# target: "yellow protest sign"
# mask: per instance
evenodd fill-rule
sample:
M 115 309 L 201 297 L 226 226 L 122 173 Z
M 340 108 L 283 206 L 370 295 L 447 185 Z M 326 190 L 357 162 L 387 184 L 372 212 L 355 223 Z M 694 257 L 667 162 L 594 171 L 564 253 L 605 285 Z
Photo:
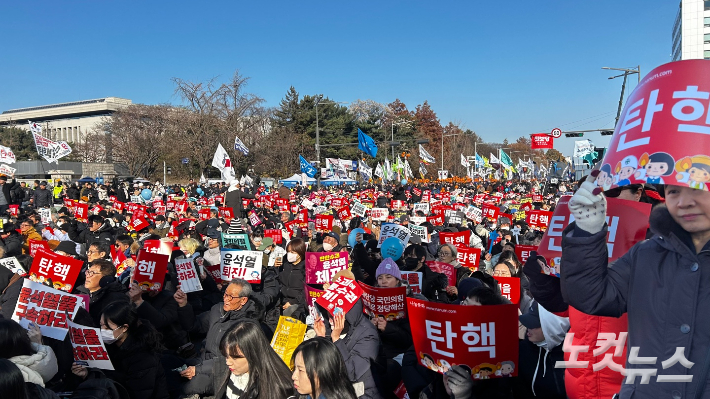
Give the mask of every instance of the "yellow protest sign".
M 285 316 L 280 316 L 278 324 L 271 342 L 271 346 L 274 350 L 282 359 L 286 364 L 290 366 L 293 353 L 298 345 L 304 341 L 304 337 L 307 325 L 293 318 Z

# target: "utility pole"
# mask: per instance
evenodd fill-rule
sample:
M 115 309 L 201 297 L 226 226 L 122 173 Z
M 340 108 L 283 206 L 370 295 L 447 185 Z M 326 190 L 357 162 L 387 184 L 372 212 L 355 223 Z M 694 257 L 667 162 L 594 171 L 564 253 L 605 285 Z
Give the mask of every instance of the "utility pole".
M 316 95 L 315 98 L 316 120 L 316 144 L 315 142 L 317 172 L 317 186 L 319 191 L 321 187 L 320 158 L 320 152 L 319 135 L 320 137 L 319 128 L 319 124 L 318 107 L 319 103 L 324 104 L 346 104 L 346 102 L 320 102 L 322 98 L 322 95 Z
M 623 80 L 620 98 L 618 106 L 617 115 L 615 121 L 615 126 L 617 125 L 619 120 L 622 109 L 624 94 L 628 75 L 634 74 L 638 74 L 638 82 L 640 85 L 640 65 L 635 69 L 617 68 L 603 67 L 602 69 L 623 71 L 624 73 L 621 75 L 610 77 L 608 79 L 612 79 L 623 76 Z
M 164 160 L 163 164 L 164 168 L 163 170 L 164 174 L 164 178 L 163 181 L 164 179 L 163 185 L 166 186 L 166 170 L 167 170 L 166 166 L 166 162 Z

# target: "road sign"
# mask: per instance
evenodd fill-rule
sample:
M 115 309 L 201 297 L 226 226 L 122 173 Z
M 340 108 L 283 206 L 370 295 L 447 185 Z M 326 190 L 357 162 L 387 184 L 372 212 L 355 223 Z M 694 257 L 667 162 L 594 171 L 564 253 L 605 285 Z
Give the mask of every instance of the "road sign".
M 561 129 L 557 128 L 555 128 L 551 131 L 551 135 L 555 138 L 560 138 L 562 134 L 562 133 Z

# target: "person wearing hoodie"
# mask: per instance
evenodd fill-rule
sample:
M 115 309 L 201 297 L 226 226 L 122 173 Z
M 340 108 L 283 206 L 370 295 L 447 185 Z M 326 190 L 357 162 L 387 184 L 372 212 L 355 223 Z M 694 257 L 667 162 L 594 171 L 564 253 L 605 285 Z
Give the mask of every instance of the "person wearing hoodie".
M 225 207 L 230 207 L 233 209 L 235 217 L 244 218 L 244 209 L 242 199 L 255 199 L 254 195 L 245 193 L 246 192 L 241 191 L 239 181 L 234 179 L 230 184 L 229 188 L 226 193 L 224 197 Z
M 570 326 L 568 318 L 559 316 L 550 312 L 534 301 L 529 311 L 519 317 L 520 322 L 527 328 L 526 338 L 519 341 L 519 353 L 518 378 L 513 388 L 515 399 L 533 398 L 562 399 L 567 399 L 564 380 L 565 368 L 555 368 L 556 363 L 564 360 L 563 343 Z
M 81 294 L 87 294 L 90 296 L 89 307 L 89 312 L 93 321 L 95 326 L 99 326 L 102 312 L 104 308 L 113 302 L 122 302 L 129 303 L 129 298 L 125 294 L 125 289 L 115 277 L 116 269 L 111 262 L 103 259 L 97 259 L 90 262 L 88 269 L 85 272 L 85 281 L 83 285 L 77 287 L 76 291 Z
M 29 330 L 25 330 L 20 324 L 13 320 L 0 318 L 0 358 L 8 359 L 16 365 L 22 373 L 25 382 L 32 383 L 44 387 L 46 382 L 52 379 L 58 370 L 57 360 L 53 350 L 49 347 L 42 344 L 42 336 L 37 325 L 31 323 Z
M 358 393 L 365 392 L 358 398 L 371 399 L 380 399 L 381 397 L 376 385 L 372 370 L 378 356 L 380 342 L 376 327 L 364 315 L 362 299 L 358 299 L 350 310 L 344 314 L 342 312 L 332 315 L 323 306 L 317 305 L 320 316 L 315 320 L 314 327 L 317 336 L 330 338 L 340 352 L 345 362 L 350 380 L 354 385 Z M 328 324 L 324 320 L 324 314 L 328 319 Z

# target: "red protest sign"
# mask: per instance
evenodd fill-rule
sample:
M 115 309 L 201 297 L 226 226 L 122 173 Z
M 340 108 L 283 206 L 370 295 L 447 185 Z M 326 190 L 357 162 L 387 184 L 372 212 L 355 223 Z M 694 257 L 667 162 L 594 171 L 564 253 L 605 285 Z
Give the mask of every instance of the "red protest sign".
M 204 221 L 204 220 L 208 220 L 210 217 L 210 209 L 204 208 L 202 209 L 200 209 L 198 213 L 199 215 L 199 220 Z
M 421 294 L 422 290 L 422 286 L 423 272 L 409 272 L 401 271 L 402 281 L 406 281 L 414 294 Z
M 347 269 L 348 265 L 348 251 L 340 252 L 317 252 L 319 253 L 310 252 L 306 253 L 306 284 L 325 284 L 331 282 L 332 277 L 338 272 Z
M 234 218 L 234 211 L 232 207 L 219 207 L 218 209 L 218 213 L 219 217 L 230 220 Z
M 138 283 L 140 287 L 143 291 L 159 291 L 163 289 L 163 284 L 167 270 L 167 265 L 169 256 L 155 253 L 152 253 L 141 250 L 138 255 L 132 281 Z
M 497 220 L 500 211 L 498 207 L 488 204 L 484 204 L 482 207 L 482 211 L 483 217 L 492 220 Z
M 46 250 L 38 250 L 35 255 L 30 270 L 30 280 L 45 284 L 50 284 L 53 288 L 68 292 L 71 292 L 77 279 L 83 265 L 83 261 L 65 256 Z
M 363 292 L 362 294 L 363 304 L 363 312 L 371 318 L 378 317 L 383 317 L 388 321 L 406 318 L 406 287 L 385 288 L 373 287 L 358 281 Z
M 531 134 L 531 149 L 553 149 L 554 139 L 551 135 L 543 133 L 537 134 Z
M 466 230 L 459 232 L 445 232 L 443 231 L 439 233 L 439 239 L 440 243 L 446 243 L 451 244 L 455 246 L 468 246 L 471 232 L 470 230 Z
M 521 294 L 520 285 L 520 277 L 507 277 L 493 276 L 496 281 L 497 281 L 501 291 L 501 295 L 505 297 L 515 304 L 519 304 Z
M 533 194 L 532 197 L 532 202 L 543 202 L 543 196 L 538 194 Z
M 174 205 L 174 210 L 178 213 L 185 213 L 188 207 L 188 203 L 186 201 L 182 201 L 177 203 Z
M 115 370 L 110 360 L 103 341 L 99 328 L 94 328 L 81 325 L 74 323 L 70 320 L 66 320 L 69 328 L 69 334 L 71 343 L 73 348 L 74 360 L 80 363 L 85 363 L 85 366 L 109 370 Z
M 306 227 L 307 227 L 308 221 L 308 210 L 306 209 L 301 209 L 297 214 L 294 220 L 296 220 L 301 228 Z
M 158 240 L 145 240 L 142 250 L 150 253 L 166 255 L 171 256 L 174 246 L 173 242 Z
M 422 194 L 421 202 L 430 202 L 431 198 L 431 191 L 429 190 L 425 190 Z
M 30 256 L 35 257 L 38 251 L 45 250 L 43 251 L 51 252 L 51 250 L 49 246 L 47 241 L 39 240 L 33 240 L 29 239 L 28 242 L 29 252 Z
M 526 221 L 531 227 L 544 228 L 548 228 L 550 219 L 553 215 L 553 213 L 549 211 L 537 210 L 533 210 L 526 212 Z
M 75 201 L 74 215 L 76 219 L 82 222 L 88 222 L 88 204 L 84 203 L 76 203 Z
M 335 281 L 334 281 L 322 295 L 322 296 L 316 299 L 316 303 L 325 308 L 329 313 L 333 314 L 342 312 L 344 314 L 348 312 L 362 295 L 363 291 L 359 284 L 357 284 L 354 280 L 341 276 Z
M 457 247 L 457 259 L 463 266 L 474 270 L 478 270 L 480 264 L 481 252 L 482 250 L 479 248 L 472 248 L 465 246 L 467 247 Z
M 683 60 L 662 65 L 649 72 L 629 97 L 612 136 L 596 183 L 606 190 L 611 187 L 647 183 L 680 185 L 709 191 L 708 176 L 710 172 L 710 115 L 708 100 L 710 96 L 710 64 L 705 60 Z
M 399 209 L 405 207 L 405 202 L 401 200 L 392 200 L 391 203 L 390 207 L 394 210 Z
M 445 218 L 443 214 L 438 214 L 440 215 L 432 216 L 428 216 L 426 217 L 426 221 L 436 226 L 440 226 L 444 224 L 444 220 Z
M 531 251 L 535 251 L 537 247 L 536 247 L 532 245 L 516 245 L 515 248 L 515 253 L 520 262 L 523 264 L 528 260 Z
M 651 207 L 649 204 L 614 198 L 607 198 L 607 214 L 606 219 L 608 227 L 607 243 L 609 262 L 613 262 L 631 249 L 636 243 L 645 239 Z M 559 201 L 547 229 L 537 250 L 538 254 L 546 258 L 550 270 L 545 271 L 549 274 L 559 276 L 560 267 L 562 232 L 573 220 L 568 207 L 568 203 L 571 196 L 562 196 Z
M 322 215 L 318 214 L 320 215 L 316 215 L 315 224 L 315 228 L 317 232 L 325 232 L 327 233 L 332 231 L 334 217 L 331 215 Z
M 449 286 L 456 286 L 456 271 L 454 266 L 447 263 L 442 262 L 438 261 L 427 261 L 425 262 L 431 270 L 437 273 L 444 273 L 447 277 Z
M 221 272 L 221 267 L 220 263 L 215 265 L 207 265 L 205 266 L 208 272 L 213 279 L 214 279 L 215 283 L 219 284 L 223 282 L 223 281 L 221 277 L 222 270 Z
M 114 209 L 120 212 L 122 212 L 126 207 L 125 203 L 119 201 L 115 201 L 113 204 Z
M 453 365 L 466 365 L 471 369 L 473 380 L 516 376 L 518 368 L 518 304 L 480 306 L 466 306 L 438 303 L 408 298 L 408 312 L 415 349 L 421 364 L 432 370 L 443 374 Z
M 23 279 L 23 285 L 11 318 L 27 329 L 30 322 L 37 324 L 43 336 L 63 341 L 68 330 L 66 314 L 72 320 L 82 301 L 79 297 L 44 285 L 27 279 Z
M 337 210 L 337 212 L 339 219 L 343 221 L 347 221 L 351 219 L 351 215 L 350 208 L 349 206 L 345 206 L 341 208 Z
M 140 231 L 146 228 L 150 225 L 144 218 L 140 217 L 134 217 L 131 219 L 130 226 L 136 231 Z
M 281 230 L 277 229 L 268 229 L 264 230 L 264 238 L 268 237 L 272 238 L 274 243 L 277 244 L 281 244 L 282 242 L 282 234 Z

